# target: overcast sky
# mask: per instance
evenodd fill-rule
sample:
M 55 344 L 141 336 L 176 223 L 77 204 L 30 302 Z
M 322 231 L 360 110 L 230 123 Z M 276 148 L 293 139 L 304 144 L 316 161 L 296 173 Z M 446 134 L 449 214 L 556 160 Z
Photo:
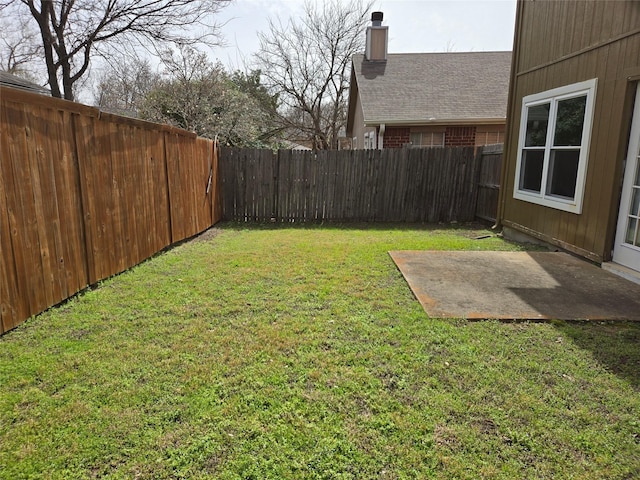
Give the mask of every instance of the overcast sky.
M 461 51 L 481 51 L 512 50 L 516 0 L 375 0 L 374 9 L 384 12 L 383 25 L 389 26 L 389 53 Z M 257 31 L 266 32 L 268 28 L 267 19 L 280 17 L 283 21 L 291 16 L 299 16 L 302 12 L 303 0 L 237 0 L 225 8 L 218 17 L 220 21 L 227 22 L 222 31 L 228 46 L 224 48 L 215 48 L 211 54 L 230 67 L 240 67 L 251 62 L 251 56 L 259 47 Z

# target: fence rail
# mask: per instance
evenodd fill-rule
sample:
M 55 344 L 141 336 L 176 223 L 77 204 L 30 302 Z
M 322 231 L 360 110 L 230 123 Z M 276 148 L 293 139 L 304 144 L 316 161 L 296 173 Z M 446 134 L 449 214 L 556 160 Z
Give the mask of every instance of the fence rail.
M 106 114 L 90 107 L 0 86 L 0 333 L 7 331 L 31 316 L 69 297 L 89 285 L 129 268 L 168 246 L 203 231 L 221 218 L 217 179 L 217 155 L 213 142 L 178 129 Z
M 498 177 L 501 155 L 496 148 L 481 149 L 475 154 L 473 146 L 437 149 L 407 149 L 328 151 L 315 152 L 282 150 L 275 152 L 265 150 L 221 149 L 220 166 L 223 218 L 238 221 L 280 221 L 284 222 L 327 221 L 437 222 L 470 221 L 477 217 L 476 207 L 480 201 L 481 209 L 477 215 L 487 219 L 495 216 L 497 196 L 492 206 L 492 197 L 486 193 L 488 181 L 498 161 Z

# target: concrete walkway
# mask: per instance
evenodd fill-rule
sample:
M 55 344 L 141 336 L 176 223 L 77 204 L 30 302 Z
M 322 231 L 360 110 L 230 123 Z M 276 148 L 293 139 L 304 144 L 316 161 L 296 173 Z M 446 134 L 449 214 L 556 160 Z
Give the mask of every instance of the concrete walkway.
M 416 296 L 430 317 L 443 318 L 532 320 L 552 319 L 571 320 L 640 320 L 640 286 L 566 253 L 548 252 L 481 252 L 459 251 L 391 251 L 390 254 Z

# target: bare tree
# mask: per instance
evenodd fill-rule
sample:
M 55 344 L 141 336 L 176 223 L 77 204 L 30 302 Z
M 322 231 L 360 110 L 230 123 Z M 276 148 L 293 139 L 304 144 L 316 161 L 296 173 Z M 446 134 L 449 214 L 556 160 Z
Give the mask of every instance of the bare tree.
M 234 146 L 259 147 L 267 146 L 265 126 L 270 124 L 269 119 L 261 107 L 260 100 L 256 98 L 255 92 L 260 90 L 259 79 L 254 78 L 250 88 L 243 84 L 239 84 L 237 76 L 231 77 L 220 64 L 211 64 L 205 54 L 190 47 L 183 47 L 176 52 L 167 50 L 162 56 L 165 69 L 165 76 L 146 96 L 140 111 L 141 117 L 149 120 L 171 124 L 194 132 L 208 138 L 218 137 L 223 144 Z
M 42 47 L 38 42 L 38 32 L 30 24 L 30 19 L 23 15 L 21 16 L 17 15 L 11 18 L 3 14 L 0 18 L 0 30 L 3 34 L 0 38 L 0 69 L 13 74 L 29 77 L 31 79 L 33 76 L 33 65 L 36 60 L 42 57 Z
M 93 57 L 97 54 L 106 54 L 115 47 L 119 49 L 136 44 L 141 45 L 156 45 L 160 43 L 192 44 L 199 42 L 215 44 L 219 30 L 213 19 L 215 13 L 231 0 L 14 0 L 0 0 L 9 5 L 5 11 L 18 15 L 28 13 L 37 25 L 47 70 L 49 87 L 53 96 L 74 100 L 74 86 L 87 72 Z
M 160 83 L 160 75 L 153 72 L 148 60 L 134 58 L 129 60 L 121 55 L 116 62 L 110 62 L 106 71 L 99 78 L 94 96 L 95 104 L 105 110 L 128 116 L 136 116 L 149 92 Z
M 280 101 L 279 116 L 281 123 L 293 137 L 298 136 L 310 141 L 315 149 L 325 149 L 336 148 L 339 131 L 346 121 L 346 107 L 349 82 L 349 69 L 352 56 L 364 50 L 365 28 L 372 2 L 365 4 L 360 0 L 352 0 L 348 3 L 336 0 L 329 0 L 320 4 L 306 0 L 304 8 L 304 17 L 298 21 L 292 19 L 285 24 L 278 20 L 269 19 L 269 32 L 259 34 L 260 48 L 255 60 L 268 86 Z

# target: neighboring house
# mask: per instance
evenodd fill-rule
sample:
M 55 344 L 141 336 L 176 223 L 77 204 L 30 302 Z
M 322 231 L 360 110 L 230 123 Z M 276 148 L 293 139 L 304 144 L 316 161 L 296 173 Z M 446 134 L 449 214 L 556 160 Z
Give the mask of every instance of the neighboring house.
M 0 71 L 0 85 L 23 90 L 51 96 L 49 90 L 34 83 L 12 74 L 8 73 L 4 71 Z
M 503 142 L 507 102 L 511 52 L 419 53 L 387 54 L 388 26 L 381 26 L 382 12 L 373 12 L 371 26 L 367 28 L 367 40 L 365 54 L 354 55 L 352 62 L 347 127 L 347 137 L 351 139 L 353 149 L 445 146 L 476 146 Z
M 554 245 L 596 262 L 631 276 L 640 274 L 640 168 L 638 159 L 640 138 L 640 2 L 578 1 L 546 2 L 519 1 L 517 8 L 506 138 L 498 216 L 506 235 L 516 238 L 524 234 Z
M 283 149 L 298 150 L 303 150 L 305 151 L 312 150 L 311 148 L 305 145 L 291 141 L 287 140 L 285 140 L 278 142 L 282 145 L 279 147 Z

